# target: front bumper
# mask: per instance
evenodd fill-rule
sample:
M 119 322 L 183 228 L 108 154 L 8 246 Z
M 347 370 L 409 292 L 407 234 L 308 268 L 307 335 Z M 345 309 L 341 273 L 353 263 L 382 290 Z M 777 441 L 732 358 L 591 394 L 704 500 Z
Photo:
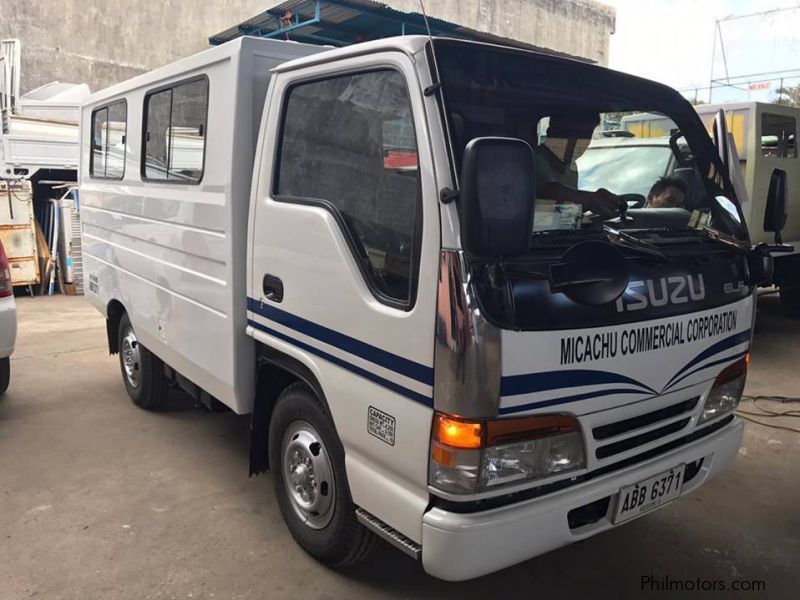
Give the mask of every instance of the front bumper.
M 424 515 L 422 537 L 422 563 L 426 572 L 441 579 L 456 581 L 470 579 L 504 568 L 614 527 L 611 519 L 614 512 L 616 495 L 620 488 L 633 484 L 683 463 L 690 463 L 703 459 L 699 472 L 683 485 L 681 495 L 692 491 L 720 472 L 735 458 L 742 440 L 743 423 L 736 419 L 728 425 L 708 436 L 649 460 L 601 476 L 545 496 L 481 512 L 459 513 L 433 508 Z M 572 510 L 611 497 L 606 514 L 594 523 L 570 529 L 568 513 Z

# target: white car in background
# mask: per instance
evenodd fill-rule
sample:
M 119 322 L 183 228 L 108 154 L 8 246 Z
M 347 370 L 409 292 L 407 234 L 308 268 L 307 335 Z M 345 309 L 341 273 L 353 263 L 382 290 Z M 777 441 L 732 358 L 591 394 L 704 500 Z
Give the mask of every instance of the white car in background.
M 7 257 L 3 246 L 0 241 L 0 396 L 7 390 L 10 380 L 10 357 L 14 350 L 17 330 L 16 308 L 10 271 Z

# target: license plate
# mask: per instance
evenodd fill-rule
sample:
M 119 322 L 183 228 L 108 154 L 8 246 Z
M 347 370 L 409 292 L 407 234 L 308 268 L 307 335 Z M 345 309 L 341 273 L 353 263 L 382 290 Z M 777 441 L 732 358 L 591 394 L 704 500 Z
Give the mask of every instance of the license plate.
M 627 487 L 621 488 L 618 495 L 614 523 L 619 524 L 656 508 L 671 501 L 680 495 L 683 479 L 685 463 L 674 468 Z

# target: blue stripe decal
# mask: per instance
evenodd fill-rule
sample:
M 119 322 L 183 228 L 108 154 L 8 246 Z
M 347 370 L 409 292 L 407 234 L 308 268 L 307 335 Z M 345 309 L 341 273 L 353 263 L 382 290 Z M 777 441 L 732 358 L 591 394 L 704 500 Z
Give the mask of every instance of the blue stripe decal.
M 556 389 L 613 383 L 630 384 L 641 388 L 655 394 L 655 390 L 640 382 L 620 374 L 611 372 L 594 370 L 568 370 L 564 371 L 542 372 L 501 377 L 501 396 L 504 397 Z
M 700 353 L 686 365 L 675 374 L 667 383 L 666 387 L 670 387 L 678 377 L 693 366 L 730 348 L 749 341 L 751 332 L 748 330 L 724 339 L 709 347 Z
M 744 357 L 748 352 L 747 350 L 736 354 L 710 363 L 697 368 L 670 383 L 663 391 L 665 392 L 685 379 L 698 372 L 712 367 Z
M 550 400 L 535 402 L 522 405 L 507 407 L 502 407 L 498 410 L 501 415 L 519 412 L 561 404 L 562 404 L 599 397 L 617 394 L 645 394 L 646 392 L 636 390 L 624 389 L 610 389 L 558 398 Z
M 338 366 L 410 399 L 428 406 L 433 406 L 432 398 L 385 379 L 355 365 L 305 343 L 266 326 L 248 318 L 248 324 L 261 331 L 320 357 Z
M 427 385 L 433 385 L 433 368 L 410 360 L 341 333 L 248 297 L 247 302 L 247 308 L 261 316 L 308 336 L 395 372 Z

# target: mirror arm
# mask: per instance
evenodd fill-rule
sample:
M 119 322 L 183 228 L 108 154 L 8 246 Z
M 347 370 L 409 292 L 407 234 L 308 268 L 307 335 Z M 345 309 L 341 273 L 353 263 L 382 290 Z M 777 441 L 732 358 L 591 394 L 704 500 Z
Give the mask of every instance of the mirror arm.
M 760 255 L 769 255 L 773 253 L 789 253 L 794 251 L 794 246 L 783 244 L 779 235 L 776 235 L 775 244 L 758 243 L 752 250 L 753 252 Z

